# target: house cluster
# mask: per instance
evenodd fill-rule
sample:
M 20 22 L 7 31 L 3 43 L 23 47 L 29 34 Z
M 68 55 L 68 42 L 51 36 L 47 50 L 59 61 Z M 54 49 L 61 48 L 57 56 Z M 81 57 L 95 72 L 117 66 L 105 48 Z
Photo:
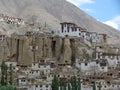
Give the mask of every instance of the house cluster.
M 101 47 L 103 46 L 92 46 L 88 48 L 94 48 L 94 53 L 92 52 L 94 55 L 91 60 L 87 60 L 83 58 L 75 58 L 75 62 L 73 65 L 71 64 L 60 65 L 58 62 L 60 62 L 60 60 L 55 60 L 57 59 L 52 57 L 50 58 L 38 58 L 34 56 L 35 52 L 35 50 L 38 50 L 39 46 L 35 45 L 36 41 L 35 40 L 37 35 L 41 37 L 44 36 L 50 36 L 53 41 L 53 46 L 55 47 L 56 42 L 54 40 L 54 36 L 53 34 L 49 32 L 45 32 L 39 30 L 35 30 L 31 31 L 27 31 L 23 36 L 31 37 L 32 45 L 31 43 L 29 49 L 33 51 L 33 58 L 34 58 L 33 62 L 29 65 L 24 64 L 19 64 L 16 59 L 17 59 L 18 55 L 13 55 L 13 58 L 14 56 L 16 61 L 15 61 L 11 59 L 5 60 L 5 62 L 9 68 L 12 63 L 14 74 L 14 82 L 18 89 L 19 90 L 52 90 L 51 85 L 55 74 L 59 77 L 60 82 L 69 82 L 72 76 L 76 76 L 81 79 L 81 90 L 93 90 L 92 86 L 94 82 L 95 82 L 97 90 L 100 86 L 99 83 L 101 83 L 101 89 L 104 90 L 120 90 L 120 52 L 119 48 L 115 48 L 111 47 L 111 48 L 113 52 L 106 51 Z M 59 33 L 60 38 L 69 37 L 75 37 L 84 39 L 89 41 L 92 43 L 107 43 L 107 35 L 105 34 L 99 34 L 95 32 L 90 32 L 88 31 L 84 28 L 82 28 L 77 25 L 73 23 L 64 22 L 62 23 L 61 24 L 61 29 Z M 18 18 L 15 18 L 3 15 L 0 15 L 0 21 L 4 21 L 8 22 L 12 24 L 17 24 L 21 25 L 25 24 L 23 20 Z M 6 40 L 7 36 L 5 35 L 0 35 L 0 41 Z M 17 42 L 17 35 L 15 35 L 15 39 Z M 34 24 L 29 24 L 30 26 L 34 26 Z M 17 45 L 15 46 L 19 47 L 21 46 Z M 61 43 L 62 41 L 64 39 L 61 39 Z M 73 57 L 72 58 L 76 57 L 71 55 Z M 52 48 L 53 50 L 56 48 Z M 19 39 L 18 42 L 19 44 Z
M 119 48 L 112 48 L 113 52 L 107 52 L 103 51 L 101 46 L 95 46 L 95 54 L 94 52 L 95 56 L 93 59 L 94 60 L 87 60 L 83 59 L 85 60 L 77 59 L 76 60 L 76 67 L 80 69 L 81 71 L 86 73 L 93 72 L 108 72 L 109 70 L 109 68 L 114 69 L 116 69 L 120 63 L 120 57 Z
M 0 14 L 0 20 L 1 22 L 5 22 L 9 24 L 18 25 L 24 25 L 25 23 L 23 19 L 21 18 L 17 18 L 10 16 L 2 14 Z
M 14 73 L 14 82 L 17 87 L 18 90 L 52 90 L 52 81 L 54 77 L 54 75 L 58 75 L 59 78 L 61 83 L 68 82 L 71 78 L 72 76 L 76 76 L 79 78 L 81 78 L 81 90 L 93 90 L 93 88 L 92 86 L 94 81 L 96 84 L 96 86 L 97 90 L 100 86 L 102 90 L 119 90 L 120 88 L 120 71 L 107 69 L 107 71 L 106 73 L 106 69 L 101 69 L 105 67 L 106 68 L 106 66 L 104 63 L 100 63 L 99 68 L 100 69 L 96 68 L 95 63 L 97 62 L 92 62 L 84 65 L 84 63 L 81 63 L 81 69 L 80 71 L 78 67 L 76 70 L 76 68 L 69 65 L 67 66 L 59 66 L 57 65 L 55 60 L 49 59 L 42 59 L 42 58 L 35 62 L 34 62 L 30 65 L 19 64 L 15 61 L 9 61 L 11 60 L 5 61 L 5 65 L 6 63 L 8 67 L 12 64 L 13 69 Z M 101 86 L 98 84 L 101 83 Z M 92 66 L 94 67 L 91 67 Z
M 107 39 L 107 35 L 105 34 L 99 34 L 95 32 L 89 32 L 87 29 L 79 27 L 79 26 L 74 23 L 66 22 L 60 23 L 61 25 L 61 30 L 59 31 L 59 35 L 63 37 L 67 36 L 80 37 L 85 39 L 93 43 L 106 43 Z
M 19 64 L 15 61 L 5 61 L 5 65 L 6 63 L 8 67 L 12 64 L 13 69 L 14 73 L 14 82 L 18 89 L 19 90 L 51 90 L 51 85 L 54 75 L 50 74 L 52 73 L 54 69 L 54 65 L 53 61 L 47 61 L 47 58 L 46 60 L 44 59 L 40 59 L 36 62 L 34 62 L 30 65 Z

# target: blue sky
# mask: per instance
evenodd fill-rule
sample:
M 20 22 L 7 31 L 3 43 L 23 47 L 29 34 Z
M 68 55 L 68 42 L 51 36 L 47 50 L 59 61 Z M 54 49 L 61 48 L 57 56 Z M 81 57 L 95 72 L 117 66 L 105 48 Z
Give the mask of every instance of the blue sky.
M 93 17 L 102 22 L 115 28 L 120 30 L 120 0 L 66 0 L 72 3 L 80 8 Z

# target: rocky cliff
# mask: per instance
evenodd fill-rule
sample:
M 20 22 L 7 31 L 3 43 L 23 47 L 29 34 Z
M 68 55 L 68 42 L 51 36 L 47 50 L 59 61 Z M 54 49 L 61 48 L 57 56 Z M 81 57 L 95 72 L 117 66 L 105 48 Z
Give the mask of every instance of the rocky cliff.
M 90 59 L 92 55 L 92 50 L 88 44 L 83 41 L 85 40 L 78 38 L 72 38 L 68 37 L 62 38 L 57 36 L 53 37 L 44 35 L 40 36 L 36 36 L 36 35 L 31 36 L 19 35 L 13 34 L 13 35 L 5 40 L 4 40 L 0 42 L 1 46 L 0 51 L 1 49 L 1 59 L 7 60 L 7 59 L 11 61 L 16 61 L 21 64 L 29 64 L 38 60 L 42 58 L 49 58 L 47 59 L 55 58 L 57 60 L 58 64 L 62 65 L 67 64 L 73 64 L 77 58 L 81 59 L 85 58 L 84 59 L 90 60 Z M 3 48 L 4 46 L 4 50 Z

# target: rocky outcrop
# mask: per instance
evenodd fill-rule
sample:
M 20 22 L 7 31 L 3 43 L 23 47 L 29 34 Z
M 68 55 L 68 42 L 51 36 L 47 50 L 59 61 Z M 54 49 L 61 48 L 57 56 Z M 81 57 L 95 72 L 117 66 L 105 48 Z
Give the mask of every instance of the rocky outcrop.
M 62 46 L 61 50 L 62 48 L 61 52 L 62 50 L 61 54 L 60 63 L 63 64 L 71 64 L 71 61 L 72 57 L 71 59 L 72 54 L 71 43 L 70 44 L 70 39 L 66 38 L 64 38 L 62 44 L 63 42 Z
M 6 55 L 6 59 L 8 56 L 8 59 L 18 61 L 18 63 L 27 64 L 29 64 L 40 59 L 41 58 L 57 58 L 55 59 L 59 62 L 57 63 L 61 65 L 68 64 L 66 65 L 74 64 L 76 59 L 76 58 L 83 59 L 83 58 L 90 59 L 92 55 L 91 54 L 91 50 L 89 46 L 82 39 L 78 38 L 74 38 L 66 37 L 64 38 L 56 36 L 57 37 L 48 36 L 44 35 L 40 36 L 35 35 L 31 36 L 18 35 L 14 34 L 9 38 L 6 39 L 8 40 L 5 40 L 7 48 L 6 49 L 7 54 Z M 3 50 L 1 50 L 2 52 L 3 54 Z M 3 44 L 2 42 L 1 44 Z
M 60 60 L 60 54 L 63 53 L 63 39 L 59 37 L 56 37 L 54 41 L 55 45 L 56 46 L 52 46 L 55 47 L 55 53 L 54 53 L 57 59 Z

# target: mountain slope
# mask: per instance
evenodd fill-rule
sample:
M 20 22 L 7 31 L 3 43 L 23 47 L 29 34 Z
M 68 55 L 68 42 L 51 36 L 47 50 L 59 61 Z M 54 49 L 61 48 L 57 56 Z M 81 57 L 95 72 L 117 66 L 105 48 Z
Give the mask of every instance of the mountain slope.
M 77 24 L 82 27 L 87 28 L 88 30 L 93 32 L 104 33 L 108 34 L 109 42 L 110 43 L 120 44 L 120 32 L 117 30 L 98 21 L 93 18 L 75 6 L 68 2 L 64 0 L 0 0 L 0 13 L 1 13 L 17 17 L 21 17 L 22 18 L 26 21 L 32 22 L 34 18 L 35 23 L 36 22 L 45 23 L 45 22 L 51 27 L 55 30 L 61 29 L 60 28 L 60 24 L 58 23 L 66 21 L 69 22 L 73 22 Z

